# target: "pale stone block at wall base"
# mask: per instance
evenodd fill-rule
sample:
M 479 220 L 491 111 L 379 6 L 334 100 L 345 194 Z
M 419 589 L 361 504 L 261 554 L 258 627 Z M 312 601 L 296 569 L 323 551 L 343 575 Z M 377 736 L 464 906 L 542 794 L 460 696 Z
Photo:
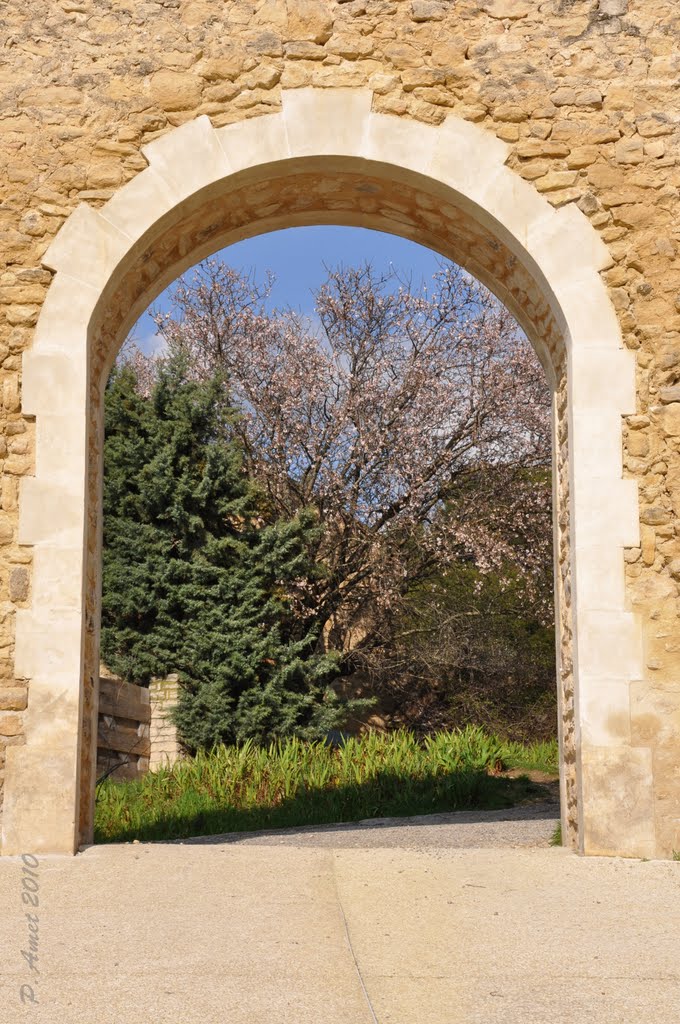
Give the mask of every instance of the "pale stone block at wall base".
M 615 855 L 653 858 L 656 854 L 656 834 L 654 816 L 654 784 L 652 752 L 649 748 L 638 748 L 621 745 L 616 748 L 586 747 L 582 748 L 583 780 L 583 853 L 593 855 Z
M 77 789 L 73 782 L 77 777 L 77 758 L 75 749 L 62 748 L 56 751 L 49 748 L 19 746 L 7 748 L 5 774 L 5 794 L 2 823 L 2 854 L 9 855 L 51 853 L 74 854 L 77 848 Z
M 654 786 L 657 844 L 656 856 L 669 858 L 680 853 L 680 760 L 675 742 L 671 742 L 668 747 L 657 747 L 654 751 Z

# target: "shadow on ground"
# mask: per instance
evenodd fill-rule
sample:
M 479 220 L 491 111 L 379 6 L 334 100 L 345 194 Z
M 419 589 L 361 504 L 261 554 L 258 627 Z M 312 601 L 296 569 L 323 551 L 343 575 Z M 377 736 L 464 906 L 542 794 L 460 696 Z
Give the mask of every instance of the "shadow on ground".
M 314 846 L 337 848 L 382 848 L 387 847 L 408 848 L 431 847 L 458 848 L 508 846 L 540 846 L 553 845 L 553 836 L 560 812 L 559 804 L 551 801 L 497 810 L 461 811 L 403 817 L 388 817 L 361 821 L 190 837 L 170 841 L 176 844 L 206 845 L 223 844 Z
M 360 822 L 375 828 L 382 827 L 379 820 L 466 812 L 465 817 L 483 812 L 513 810 L 513 819 L 520 812 L 533 819 L 542 814 L 549 820 L 557 817 L 554 784 L 536 783 L 524 775 L 511 778 L 467 770 L 416 779 L 384 772 L 360 784 L 311 789 L 302 787 L 293 795 L 274 804 L 247 808 L 221 804 L 210 793 L 187 790 L 175 795 L 168 791 L 160 802 L 156 793 L 153 805 L 131 795 L 129 806 L 118 806 L 115 818 L 98 809 L 94 842 L 164 841 L 238 833 L 272 832 L 332 825 L 338 829 L 355 827 Z M 229 840 L 239 842 L 238 834 Z

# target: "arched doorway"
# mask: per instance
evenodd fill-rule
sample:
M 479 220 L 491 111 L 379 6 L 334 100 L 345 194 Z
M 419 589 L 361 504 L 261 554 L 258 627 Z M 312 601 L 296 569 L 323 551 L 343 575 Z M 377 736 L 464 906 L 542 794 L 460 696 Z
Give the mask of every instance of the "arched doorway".
M 617 319 L 599 272 L 612 265 L 607 250 L 585 218 L 572 206 L 558 210 L 505 166 L 506 144 L 455 116 L 435 128 L 372 112 L 370 91 L 300 89 L 283 94 L 283 112 L 217 129 L 203 116 L 158 139 L 144 150 L 150 165 L 97 211 L 82 205 L 62 229 L 43 260 L 55 273 L 31 347 L 24 357 L 23 411 L 37 418 L 36 476 L 24 481 L 20 505 L 20 542 L 34 547 L 33 603 L 17 619 L 16 672 L 31 679 L 25 744 L 8 750 L 2 851 L 72 852 L 91 839 L 96 738 L 101 504 L 102 396 L 107 374 L 128 329 L 161 289 L 197 260 L 241 238 L 286 226 L 329 223 L 373 227 L 419 241 L 466 267 L 504 302 L 531 339 L 554 391 L 555 554 L 563 833 L 580 852 L 652 855 L 655 851 L 652 750 L 630 745 L 630 681 L 641 678 L 641 629 L 625 605 L 623 547 L 639 543 L 636 484 L 622 479 L 621 416 L 636 411 L 633 355 L 623 348 Z M 626 798 L 613 807 L 612 789 L 618 786 Z

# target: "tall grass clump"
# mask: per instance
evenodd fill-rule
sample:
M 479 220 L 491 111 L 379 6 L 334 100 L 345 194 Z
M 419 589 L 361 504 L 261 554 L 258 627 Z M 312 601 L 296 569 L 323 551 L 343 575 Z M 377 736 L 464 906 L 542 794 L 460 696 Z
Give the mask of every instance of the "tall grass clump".
M 439 733 L 421 740 L 405 729 L 387 734 L 369 733 L 359 738 L 349 738 L 337 746 L 291 738 L 260 747 L 248 741 L 236 746 L 218 746 L 129 782 L 105 781 L 98 787 L 94 833 L 97 842 L 182 838 L 194 835 L 351 821 L 380 816 L 402 816 L 474 808 L 504 807 L 527 795 L 527 781 L 497 778 L 499 771 L 520 765 L 522 749 L 531 765 L 552 763 L 553 751 L 537 744 L 535 750 L 506 743 L 470 725 L 464 729 Z

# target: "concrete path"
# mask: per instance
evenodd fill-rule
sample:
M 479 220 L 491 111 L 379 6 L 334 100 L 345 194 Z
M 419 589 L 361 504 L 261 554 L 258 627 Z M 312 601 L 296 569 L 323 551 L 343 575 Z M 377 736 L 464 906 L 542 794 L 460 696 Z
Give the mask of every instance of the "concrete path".
M 520 817 L 503 822 L 479 815 L 402 827 L 337 828 L 294 836 L 249 836 L 238 841 L 94 847 L 74 858 L 41 857 L 37 871 L 39 905 L 35 910 L 21 903 L 22 877 L 31 878 L 18 857 L 0 861 L 0 1024 L 322 1024 L 640 1024 L 676 1024 L 680 1016 L 680 863 L 585 859 L 545 845 L 555 822 L 547 817 L 526 819 L 538 846 L 507 846 L 508 835 L 527 843 Z M 29 923 L 37 929 L 38 977 L 20 953 L 29 950 Z M 31 984 L 40 1004 L 21 1006 L 19 991 Z M 485 847 L 465 845 L 479 825 Z

